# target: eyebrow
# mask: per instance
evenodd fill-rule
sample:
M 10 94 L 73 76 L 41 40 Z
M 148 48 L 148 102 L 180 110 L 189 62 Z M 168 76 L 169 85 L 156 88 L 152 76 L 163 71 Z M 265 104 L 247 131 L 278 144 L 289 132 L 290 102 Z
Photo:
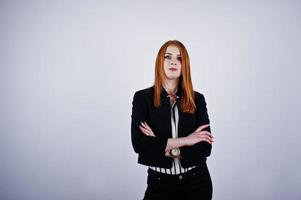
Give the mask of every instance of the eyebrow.
M 172 53 L 164 53 L 167 54 L 172 55 Z M 181 56 L 179 53 L 177 56 Z

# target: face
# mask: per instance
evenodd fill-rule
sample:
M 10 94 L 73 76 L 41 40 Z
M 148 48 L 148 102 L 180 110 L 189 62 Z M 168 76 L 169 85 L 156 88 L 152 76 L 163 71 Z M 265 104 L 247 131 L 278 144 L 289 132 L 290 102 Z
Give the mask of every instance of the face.
M 171 80 L 173 79 L 177 79 L 180 77 L 181 73 L 181 56 L 178 47 L 177 47 L 173 45 L 167 47 L 164 58 L 164 71 L 167 77 L 167 79 Z

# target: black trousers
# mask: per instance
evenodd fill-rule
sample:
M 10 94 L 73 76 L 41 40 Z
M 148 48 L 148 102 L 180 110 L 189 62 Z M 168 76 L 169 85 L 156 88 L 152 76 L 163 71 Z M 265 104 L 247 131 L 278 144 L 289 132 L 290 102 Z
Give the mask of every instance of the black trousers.
M 211 200 L 212 196 L 213 188 L 211 178 L 206 164 L 202 166 L 197 166 L 197 167 L 185 173 L 178 175 L 171 175 L 158 172 L 155 171 L 148 168 L 147 187 L 145 193 L 144 200 L 177 200 Z

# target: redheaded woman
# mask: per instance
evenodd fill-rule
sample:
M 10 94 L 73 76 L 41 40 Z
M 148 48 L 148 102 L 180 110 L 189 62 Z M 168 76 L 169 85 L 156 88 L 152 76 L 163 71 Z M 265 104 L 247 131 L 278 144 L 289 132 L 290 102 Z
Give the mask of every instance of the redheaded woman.
M 148 166 L 147 186 L 143 200 L 166 200 L 171 199 L 194 200 L 192 199 L 204 200 L 208 200 L 212 198 L 212 181 L 207 167 L 206 160 L 211 153 L 213 138 L 209 124 L 209 119 L 204 95 L 193 90 L 190 71 L 190 63 L 188 53 L 184 45 L 180 42 L 176 40 L 170 40 L 162 45 L 157 55 L 155 67 L 155 80 L 153 86 L 135 92 L 132 104 L 131 138 L 133 147 L 138 156 L 138 163 Z

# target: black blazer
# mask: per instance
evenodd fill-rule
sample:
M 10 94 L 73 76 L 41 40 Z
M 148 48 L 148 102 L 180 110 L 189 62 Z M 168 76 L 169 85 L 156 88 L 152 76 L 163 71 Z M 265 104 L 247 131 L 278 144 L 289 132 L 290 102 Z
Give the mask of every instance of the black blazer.
M 153 99 L 154 95 L 154 90 L 153 86 L 135 92 L 132 103 L 131 128 L 131 138 L 134 151 L 139 154 L 138 159 L 138 163 L 149 166 L 152 166 L 168 168 L 172 168 L 172 158 L 165 156 L 165 150 L 168 138 L 172 138 L 170 102 L 167 91 L 162 86 L 161 101 L 161 105 L 157 108 L 154 107 Z M 208 115 L 204 95 L 195 91 L 196 112 L 192 114 L 182 112 L 179 104 L 177 101 L 179 112 L 178 137 L 183 137 L 189 135 L 201 125 L 210 123 Z M 191 146 L 180 147 L 182 157 L 181 164 L 184 168 L 203 164 L 206 162 L 206 158 L 211 154 L 212 145 L 203 141 Z M 139 124 L 144 121 L 150 126 L 156 137 L 147 136 L 139 129 Z M 181 98 L 177 99 L 181 101 L 182 95 L 182 88 L 179 86 L 176 94 Z M 203 130 L 211 132 L 210 126 Z

